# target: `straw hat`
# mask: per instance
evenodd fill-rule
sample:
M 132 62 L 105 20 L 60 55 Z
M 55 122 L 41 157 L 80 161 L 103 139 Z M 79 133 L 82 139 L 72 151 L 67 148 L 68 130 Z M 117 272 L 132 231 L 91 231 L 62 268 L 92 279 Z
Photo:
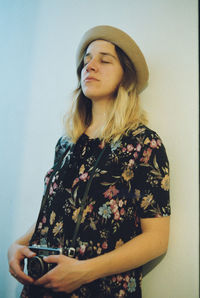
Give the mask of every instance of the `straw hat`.
M 144 56 L 138 46 L 135 42 L 128 34 L 117 28 L 110 26 L 97 26 L 88 30 L 83 36 L 80 42 L 77 50 L 76 59 L 76 64 L 78 68 L 78 66 L 85 50 L 91 42 L 98 39 L 102 39 L 110 42 L 116 45 L 123 50 L 132 62 L 135 68 L 137 77 L 137 89 L 139 94 L 146 86 L 148 81 L 149 75 L 148 67 L 145 60 Z

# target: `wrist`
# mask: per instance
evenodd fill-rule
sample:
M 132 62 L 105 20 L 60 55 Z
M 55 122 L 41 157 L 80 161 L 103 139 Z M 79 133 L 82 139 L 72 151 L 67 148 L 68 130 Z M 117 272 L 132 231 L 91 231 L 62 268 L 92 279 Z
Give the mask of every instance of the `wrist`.
M 96 279 L 98 279 L 98 277 L 96 276 L 94 268 L 92 259 L 87 259 L 89 260 L 84 260 L 79 263 L 81 267 L 82 272 L 84 272 L 84 284 L 90 283 Z
M 85 264 L 84 264 L 86 272 L 86 283 L 88 283 L 93 282 L 93 281 L 103 277 L 107 275 L 105 269 L 106 271 L 106 262 L 103 261 L 101 256 L 98 256 L 84 261 Z

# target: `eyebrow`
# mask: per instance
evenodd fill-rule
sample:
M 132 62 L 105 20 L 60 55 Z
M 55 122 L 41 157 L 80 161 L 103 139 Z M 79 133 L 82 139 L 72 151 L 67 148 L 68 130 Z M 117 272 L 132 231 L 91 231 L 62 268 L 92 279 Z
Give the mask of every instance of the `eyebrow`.
M 116 59 L 118 58 L 110 53 L 106 52 L 99 52 L 99 54 L 105 56 L 105 55 L 113 57 L 115 59 Z M 84 58 L 92 55 L 90 54 L 92 53 L 88 53 L 84 55 Z

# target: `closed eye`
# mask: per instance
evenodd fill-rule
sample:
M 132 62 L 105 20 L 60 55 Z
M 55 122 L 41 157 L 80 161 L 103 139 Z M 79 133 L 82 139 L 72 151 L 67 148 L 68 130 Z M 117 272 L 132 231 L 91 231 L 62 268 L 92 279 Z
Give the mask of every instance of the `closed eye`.
M 112 62 L 104 61 L 102 59 L 101 63 L 108 64 L 110 64 Z M 89 62 L 90 61 L 86 61 L 83 63 L 83 67 L 85 67 Z

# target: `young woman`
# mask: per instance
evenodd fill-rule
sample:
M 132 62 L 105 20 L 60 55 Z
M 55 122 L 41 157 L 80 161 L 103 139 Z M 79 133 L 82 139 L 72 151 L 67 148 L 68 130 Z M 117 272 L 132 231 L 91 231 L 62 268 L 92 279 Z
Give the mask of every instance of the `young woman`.
M 141 297 L 141 266 L 151 260 L 165 253 L 168 245 L 170 208 L 169 203 L 169 167 L 165 149 L 159 136 L 146 126 L 146 117 L 139 104 L 139 94 L 148 82 L 148 69 L 142 53 L 132 38 L 119 29 L 109 26 L 97 26 L 86 32 L 82 39 L 77 52 L 77 71 L 79 84 L 74 94 L 74 100 L 71 111 L 66 120 L 66 135 L 59 139 L 56 148 L 54 165 L 45 177 L 46 198 L 42 203 L 37 222 L 26 234 L 11 245 L 8 253 L 10 272 L 17 280 L 25 285 L 21 297 Z M 55 264 L 54 268 L 40 278 L 35 280 L 23 272 L 23 258 L 31 258 L 36 255 L 27 247 L 32 244 L 53 248 L 63 248 L 63 255 L 51 255 L 43 259 L 46 263 Z M 88 193 L 84 193 L 88 187 Z

